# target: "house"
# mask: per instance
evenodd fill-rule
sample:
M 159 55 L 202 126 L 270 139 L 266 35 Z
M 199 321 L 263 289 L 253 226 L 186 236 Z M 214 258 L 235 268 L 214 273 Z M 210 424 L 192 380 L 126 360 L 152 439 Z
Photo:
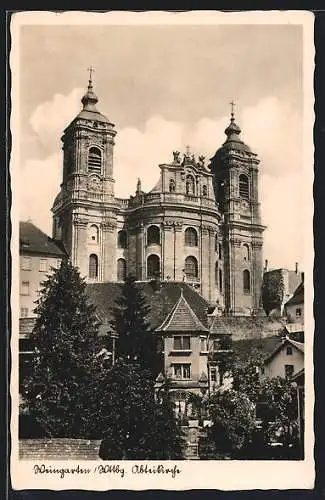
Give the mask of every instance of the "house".
M 20 292 L 19 305 L 20 309 L 19 330 L 19 351 L 20 379 L 21 381 L 28 371 L 28 357 L 32 350 L 29 339 L 34 325 L 36 316 L 34 312 L 39 295 L 42 288 L 42 282 L 45 281 L 52 268 L 58 268 L 66 254 L 61 244 L 57 242 L 48 236 L 30 221 L 22 221 L 19 228 L 20 232 L 19 236 L 20 266 L 19 281 L 20 279 Z
M 304 344 L 290 339 L 287 337 L 265 358 L 263 366 L 260 369 L 260 379 L 280 377 L 290 378 L 290 379 L 304 368 Z
M 34 310 L 36 306 L 35 303 L 39 297 L 39 293 L 42 287 L 42 283 L 46 278 L 51 269 L 59 267 L 62 259 L 66 254 L 63 249 L 61 244 L 57 242 L 48 236 L 30 221 L 22 222 L 19 227 L 20 249 L 20 318 L 35 318 Z
M 301 282 L 298 286 L 294 292 L 293 296 L 287 301 L 284 307 L 285 312 L 288 322 L 300 325 L 303 327 L 304 321 L 304 281 L 303 278 Z

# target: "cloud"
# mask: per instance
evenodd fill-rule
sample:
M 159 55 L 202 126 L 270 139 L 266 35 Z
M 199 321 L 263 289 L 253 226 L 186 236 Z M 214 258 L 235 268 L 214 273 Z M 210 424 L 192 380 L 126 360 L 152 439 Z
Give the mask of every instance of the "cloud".
M 303 243 L 303 188 L 302 175 L 299 171 L 288 173 L 285 177 L 277 178 L 262 172 L 260 184 L 260 193 L 262 220 L 267 227 L 264 236 L 264 255 L 269 261 L 270 268 L 285 267 L 293 270 L 296 261 L 303 267 L 304 258 Z
M 237 119 L 243 131 L 242 137 L 260 157 L 260 199 L 262 208 L 263 222 L 269 227 L 265 233 L 265 257 L 269 259 L 271 266 L 293 266 L 295 261 L 301 261 L 302 236 L 300 226 L 302 215 L 301 189 L 302 181 L 302 145 L 300 122 L 277 98 L 271 96 L 261 100 L 254 106 L 245 108 Z M 147 120 L 142 130 L 131 126 L 118 131 L 114 155 L 114 176 L 116 180 L 115 194 L 120 197 L 127 197 L 135 191 L 138 176 L 142 181 L 142 188 L 146 191 L 151 189 L 159 179 L 159 164 L 171 161 L 173 149 L 183 151 L 188 143 L 193 153 L 202 153 L 209 159 L 225 140 L 224 130 L 229 122 L 229 117 L 203 118 L 194 123 L 184 123 L 167 120 L 162 116 L 155 115 Z M 80 109 L 80 97 L 83 93 L 83 89 L 75 89 L 67 96 L 56 94 L 52 100 L 39 105 L 31 116 L 31 124 L 34 131 L 50 152 L 46 160 L 30 159 L 24 164 L 21 178 L 22 186 L 21 215 L 24 219 L 29 216 L 45 231 L 51 233 L 51 218 L 50 209 L 61 182 L 62 161 L 57 144 L 63 130 Z
M 55 153 L 44 160 L 30 159 L 26 161 L 20 173 L 19 199 L 20 219 L 25 221 L 29 218 L 39 227 L 48 234 L 51 235 L 52 231 L 52 223 L 51 208 L 55 197 L 58 193 L 61 180 L 62 166 L 62 153 Z
M 78 113 L 81 108 L 80 100 L 85 90 L 79 88 L 75 88 L 67 95 L 55 94 L 52 99 L 44 102 L 37 106 L 30 118 L 30 125 L 40 141 L 44 149 L 53 154 L 58 148 L 59 141 L 63 131 L 66 127 Z

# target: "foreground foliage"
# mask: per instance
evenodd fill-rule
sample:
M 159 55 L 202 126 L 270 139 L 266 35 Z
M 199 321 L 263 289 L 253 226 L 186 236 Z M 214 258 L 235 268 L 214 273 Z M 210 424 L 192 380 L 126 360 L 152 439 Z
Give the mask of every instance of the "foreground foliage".
M 80 276 L 78 270 L 67 261 L 62 263 L 61 267 L 53 272 L 43 284 L 43 288 L 35 310 L 37 317 L 31 340 L 35 346 L 33 354 L 30 373 L 23 384 L 22 395 L 28 408 L 30 416 L 46 428 L 50 435 L 54 437 L 87 437 L 89 433 L 89 424 L 92 411 L 89 395 L 102 371 L 101 346 L 98 337 L 98 331 L 99 323 L 97 319 L 95 307 L 88 303 L 86 292 L 86 283 Z

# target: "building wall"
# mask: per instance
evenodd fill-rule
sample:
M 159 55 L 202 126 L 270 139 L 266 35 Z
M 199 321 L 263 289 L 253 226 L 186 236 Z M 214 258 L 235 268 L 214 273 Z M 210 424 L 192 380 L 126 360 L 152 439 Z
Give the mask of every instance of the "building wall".
M 286 313 L 288 320 L 293 322 L 296 323 L 304 324 L 304 303 L 299 303 L 301 304 L 297 304 L 285 306 Z
M 294 369 L 293 374 L 294 374 L 301 370 L 304 366 L 304 354 L 294 347 L 295 346 L 284 345 L 282 349 L 273 357 L 273 359 L 264 366 L 264 374 L 262 374 L 262 379 L 267 377 L 271 378 L 279 376 L 281 377 L 285 377 L 285 365 L 293 365 Z M 287 347 L 291 347 L 292 351 L 292 355 L 287 354 Z
M 24 253 L 20 255 L 20 317 L 35 317 L 34 310 L 36 306 L 35 302 L 39 296 L 39 292 L 42 287 L 41 283 L 46 280 L 48 275 L 51 271 L 51 267 L 55 268 L 59 267 L 62 258 L 45 255 L 47 254 L 39 255 L 33 255 Z M 23 284 L 28 282 L 28 286 Z M 29 261 L 29 267 L 27 264 Z
M 183 379 L 198 382 L 203 371 L 207 375 L 207 353 L 201 351 L 201 338 L 199 333 L 191 334 L 191 338 L 190 351 L 187 353 L 183 353 L 174 349 L 174 337 L 179 336 L 176 332 L 175 334 L 166 335 L 164 338 L 164 364 L 165 374 L 173 380 L 183 381 L 179 379 L 175 379 L 173 369 L 174 364 L 191 364 L 191 375 L 190 379 Z M 185 333 L 184 333 L 184 335 L 190 335 Z

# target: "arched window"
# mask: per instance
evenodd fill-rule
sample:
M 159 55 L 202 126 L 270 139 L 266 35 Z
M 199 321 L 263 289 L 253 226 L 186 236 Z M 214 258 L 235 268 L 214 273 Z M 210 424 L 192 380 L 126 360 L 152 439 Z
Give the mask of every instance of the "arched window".
M 122 248 L 123 249 L 127 248 L 127 235 L 126 231 L 122 230 L 118 232 L 118 248 Z
M 198 276 L 198 263 L 196 258 L 192 256 L 188 256 L 185 260 L 185 273 L 187 278 L 192 279 L 197 278 Z
M 191 247 L 198 246 L 198 237 L 197 232 L 194 228 L 190 227 L 185 230 L 185 246 L 189 246 Z
M 154 279 L 158 277 L 159 277 L 160 271 L 160 257 L 154 254 L 152 254 L 148 257 L 147 262 L 147 278 L 150 279 Z
M 117 262 L 117 280 L 120 281 L 125 281 L 126 277 L 126 263 L 125 259 L 120 258 Z
M 215 284 L 218 285 L 219 275 L 219 269 L 218 260 L 215 264 Z
M 169 183 L 169 192 L 175 192 L 176 187 L 175 180 L 173 179 L 171 179 Z
M 91 243 L 98 243 L 99 239 L 99 231 L 97 226 L 95 225 L 91 225 L 89 229 L 89 239 Z
M 249 183 L 248 178 L 246 175 L 242 174 L 239 177 L 239 193 L 240 197 L 247 198 L 249 198 Z
M 202 190 L 202 195 L 203 197 L 207 197 L 208 194 L 207 187 L 206 185 L 203 185 Z
M 89 258 L 89 278 L 92 279 L 96 279 L 98 276 L 98 259 L 97 255 L 93 254 L 91 254 Z
M 186 180 L 186 194 L 189 195 L 194 195 L 195 193 L 195 183 L 194 179 L 192 175 L 187 175 Z
M 250 272 L 248 270 L 244 270 L 243 273 L 243 291 L 246 293 L 250 293 Z
M 158 227 L 153 225 L 151 226 L 149 226 L 147 230 L 147 245 L 156 244 L 160 244 L 160 231 Z
M 92 147 L 89 149 L 88 156 L 88 170 L 89 172 L 93 172 L 100 173 L 101 171 L 102 158 L 102 154 L 100 149 L 96 147 Z
M 223 270 L 219 269 L 219 290 L 221 294 L 223 290 L 223 280 L 222 271 Z
M 250 253 L 249 246 L 246 244 L 244 244 L 243 247 L 243 258 L 245 261 L 249 261 L 250 259 Z

